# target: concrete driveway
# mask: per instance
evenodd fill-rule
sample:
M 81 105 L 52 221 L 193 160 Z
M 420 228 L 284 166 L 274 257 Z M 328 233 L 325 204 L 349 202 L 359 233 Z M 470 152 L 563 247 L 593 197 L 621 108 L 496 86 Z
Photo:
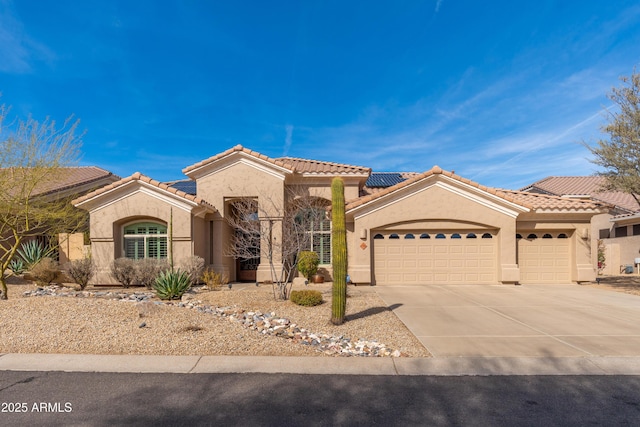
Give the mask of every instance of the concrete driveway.
M 640 296 L 577 285 L 526 285 L 520 286 L 498 285 L 426 285 L 422 286 L 376 286 L 376 292 L 435 357 L 470 356 L 527 357 L 636 356 L 640 356 Z

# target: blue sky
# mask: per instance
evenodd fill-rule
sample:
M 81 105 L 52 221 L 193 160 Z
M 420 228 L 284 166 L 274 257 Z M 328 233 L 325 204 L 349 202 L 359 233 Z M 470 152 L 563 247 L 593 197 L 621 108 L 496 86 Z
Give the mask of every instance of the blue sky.
M 85 132 L 82 164 L 100 166 L 124 177 L 138 171 L 160 180 L 181 179 L 183 168 L 240 143 L 271 157 L 292 156 L 367 166 L 377 171 L 425 171 L 435 164 L 491 187 L 518 188 L 549 175 L 587 175 L 595 171 L 581 142 L 599 139 L 604 109 L 612 106 L 605 95 L 640 64 L 640 5 L 635 1 L 474 1 L 470 0 L 388 1 L 88 1 L 0 0 L 0 102 L 12 106 L 14 114 L 42 119 L 47 115 L 61 123 L 70 113 L 78 117 Z

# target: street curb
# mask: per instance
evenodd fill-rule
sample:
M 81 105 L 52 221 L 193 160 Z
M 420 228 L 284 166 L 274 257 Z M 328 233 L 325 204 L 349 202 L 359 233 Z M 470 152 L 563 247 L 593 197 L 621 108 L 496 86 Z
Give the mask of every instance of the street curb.
M 0 354 L 0 371 L 53 371 L 76 372 L 143 373 L 218 374 L 223 373 L 258 373 L 281 374 L 422 376 L 487 376 L 532 375 L 640 375 L 640 357 L 443 357 L 421 358 L 306 357 L 252 356 L 168 356 L 146 355 L 94 355 L 72 354 L 12 354 Z

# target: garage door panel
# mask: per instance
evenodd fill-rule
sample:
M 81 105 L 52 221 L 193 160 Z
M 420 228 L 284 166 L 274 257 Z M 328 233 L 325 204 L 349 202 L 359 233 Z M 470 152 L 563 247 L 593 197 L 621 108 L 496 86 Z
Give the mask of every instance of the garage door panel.
M 555 231 L 546 232 L 542 231 L 528 233 L 522 233 L 523 237 L 532 234 L 536 234 L 539 238 L 521 238 L 517 240 L 518 254 L 518 263 L 520 270 L 521 283 L 525 284 L 529 283 L 534 284 L 539 283 L 543 284 L 566 283 L 570 282 L 570 259 L 571 238 L 557 238 L 559 232 Z M 547 233 L 553 238 L 540 238 Z M 569 235 L 571 233 L 566 230 L 563 234 Z
M 497 283 L 497 239 L 473 239 L 465 238 L 468 232 L 457 232 L 463 238 L 451 238 L 452 232 L 447 232 L 444 239 L 433 238 L 429 239 L 389 239 L 390 232 L 378 232 L 383 238 L 374 239 L 374 271 L 376 284 L 385 284 L 474 283 Z M 440 232 L 426 231 L 409 231 L 416 236 L 427 233 L 434 237 Z M 394 232 L 403 237 L 405 232 L 400 233 Z

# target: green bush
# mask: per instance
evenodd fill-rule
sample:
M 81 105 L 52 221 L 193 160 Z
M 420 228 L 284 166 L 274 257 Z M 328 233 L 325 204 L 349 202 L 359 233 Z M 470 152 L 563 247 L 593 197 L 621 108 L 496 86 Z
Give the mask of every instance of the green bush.
M 316 274 L 318 269 L 319 263 L 319 257 L 317 253 L 312 251 L 301 251 L 298 256 L 298 263 L 297 267 L 299 272 L 310 282 L 312 276 Z
M 79 285 L 81 290 L 84 290 L 91 279 L 95 273 L 96 268 L 94 264 L 90 258 L 82 258 L 84 259 L 74 260 L 69 263 L 67 270 L 68 275 Z
M 298 305 L 310 307 L 322 304 L 323 302 L 322 294 L 318 291 L 314 290 L 301 290 L 297 291 L 295 290 L 291 292 L 290 300 L 294 303 Z
M 180 299 L 184 293 L 188 290 L 191 285 L 190 277 L 188 273 L 180 270 L 174 271 L 168 271 L 160 272 L 160 274 L 156 279 L 153 287 L 158 297 L 163 300 Z
M 59 271 L 57 262 L 50 258 L 42 258 L 38 263 L 31 268 L 30 273 L 36 280 L 39 285 L 48 285 L 54 281 L 57 276 Z

